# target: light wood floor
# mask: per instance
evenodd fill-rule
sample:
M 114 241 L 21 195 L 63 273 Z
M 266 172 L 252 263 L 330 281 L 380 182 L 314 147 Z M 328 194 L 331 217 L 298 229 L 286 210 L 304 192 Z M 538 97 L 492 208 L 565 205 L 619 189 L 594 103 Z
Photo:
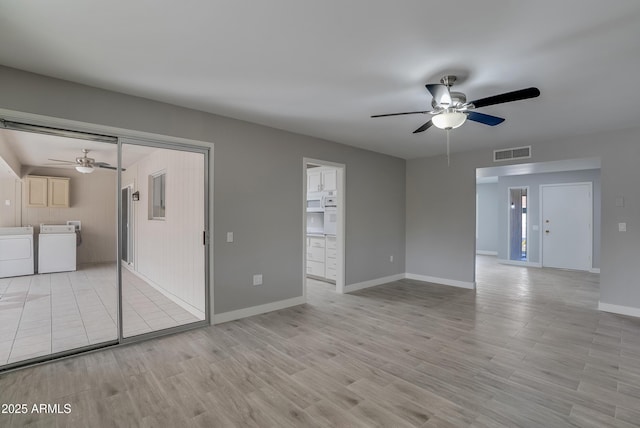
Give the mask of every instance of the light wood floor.
M 68 415 L 0 415 L 0 426 L 36 426 L 261 427 L 344 426 L 437 427 L 489 427 L 636 426 L 640 421 L 640 320 L 596 311 L 599 275 L 498 265 L 493 257 L 479 257 L 478 291 L 404 280 L 346 295 L 337 295 L 329 284 L 309 283 L 306 305 L 133 345 L 73 358 L 0 376 L 0 403 L 71 403 L 72 413 Z

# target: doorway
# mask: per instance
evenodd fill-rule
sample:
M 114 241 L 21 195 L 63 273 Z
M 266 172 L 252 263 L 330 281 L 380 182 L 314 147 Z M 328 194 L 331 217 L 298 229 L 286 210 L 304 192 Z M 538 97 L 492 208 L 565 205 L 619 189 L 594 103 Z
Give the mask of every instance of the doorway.
M 345 178 L 346 165 L 315 159 L 303 158 L 303 197 L 302 216 L 304 243 L 302 270 L 303 296 L 307 296 L 309 284 L 324 287 L 330 287 L 339 293 L 344 293 L 345 279 L 345 191 L 346 187 Z
M 11 132 L 11 153 L 17 165 L 11 178 L 0 183 L 14 189 L 9 204 L 15 208 L 15 224 L 2 224 L 1 236 L 20 233 L 32 260 L 30 272 L 0 271 L 0 372 L 107 346 L 135 342 L 148 338 L 208 325 L 211 305 L 209 287 L 209 148 L 205 145 L 191 145 L 186 141 L 172 143 L 170 138 L 155 140 L 132 139 L 83 131 L 66 130 L 67 121 L 42 118 L 41 124 L 14 122 L 5 117 L 0 132 Z M 37 243 L 45 235 L 65 244 L 64 251 L 74 249 L 73 266 L 51 271 L 39 270 L 38 259 L 42 252 Z M 152 285 L 147 278 L 169 278 L 179 290 L 172 294 L 157 288 L 166 284 L 156 280 Z M 158 261 L 156 255 L 172 253 L 169 242 L 189 260 L 182 260 L 176 257 Z M 161 231 L 150 231 L 138 217 L 144 214 Z M 161 235 L 169 241 L 163 243 L 152 240 L 155 235 Z M 56 247 L 52 253 L 59 259 L 62 248 Z M 187 269 L 191 274 L 174 271 L 176 266 Z M 136 271 L 139 260 L 144 272 Z M 179 198 L 189 194 L 189 202 Z
M 582 184 L 591 185 L 592 202 L 588 208 L 579 210 L 591 216 L 591 221 L 585 223 L 584 229 L 591 228 L 590 242 L 582 246 L 586 254 L 582 258 L 586 261 L 590 255 L 592 260 L 581 262 L 590 272 L 599 273 L 601 232 L 600 227 L 601 219 L 600 206 L 601 197 L 600 158 L 584 158 L 526 164 L 517 164 L 480 168 L 476 169 L 477 215 L 477 242 L 476 253 L 482 255 L 496 255 L 500 264 L 532 267 L 555 266 L 563 266 L 563 264 L 550 262 L 548 258 L 543 264 L 543 251 L 545 226 L 542 209 L 543 197 L 543 186 Z M 526 188 L 526 200 L 521 199 L 524 195 Z M 513 195 L 511 190 L 520 193 Z
M 542 226 L 541 230 L 542 248 L 542 266 L 547 267 L 589 271 L 592 266 L 592 215 L 593 211 L 592 190 L 592 183 L 578 183 L 541 185 L 541 212 Z

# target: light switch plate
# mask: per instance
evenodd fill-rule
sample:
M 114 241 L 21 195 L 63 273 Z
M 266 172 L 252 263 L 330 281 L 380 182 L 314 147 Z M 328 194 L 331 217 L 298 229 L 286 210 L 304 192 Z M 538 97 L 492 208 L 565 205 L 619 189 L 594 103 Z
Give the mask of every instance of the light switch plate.
M 228 243 L 232 243 L 234 239 L 233 234 L 233 232 L 227 232 L 226 241 Z
M 625 227 L 627 226 L 626 223 L 622 222 L 623 223 L 618 223 L 618 228 L 620 232 L 626 232 L 627 228 Z
M 255 274 L 257 275 L 253 275 L 253 285 L 255 286 L 262 285 L 263 281 L 262 274 Z
M 11 205 L 11 201 L 9 200 L 5 200 L 5 204 L 6 206 L 10 206 Z

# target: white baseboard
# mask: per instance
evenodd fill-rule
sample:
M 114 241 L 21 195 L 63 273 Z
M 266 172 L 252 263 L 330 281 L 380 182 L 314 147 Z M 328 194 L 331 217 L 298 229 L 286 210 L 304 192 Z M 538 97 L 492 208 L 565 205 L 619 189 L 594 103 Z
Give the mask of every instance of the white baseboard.
M 472 282 L 462 281 L 444 278 L 435 277 L 422 275 L 408 273 L 404 275 L 408 279 L 416 280 L 433 283 L 451 286 L 469 289 L 476 289 L 476 283 Z
M 218 324 L 265 313 L 283 309 L 294 306 L 300 305 L 306 303 L 306 296 L 300 296 L 292 298 L 270 303 L 236 310 L 213 315 L 213 324 Z
M 374 279 L 357 283 L 346 285 L 344 288 L 344 293 L 348 293 L 363 289 L 380 285 L 406 278 L 405 277 L 405 273 L 398 274 Z
M 592 273 L 598 273 L 599 275 L 600 271 L 600 268 L 593 268 L 589 269 L 589 272 Z
M 630 316 L 636 317 L 640 317 L 640 308 L 624 306 L 606 303 L 598 302 L 598 309 L 601 311 Z
M 498 254 L 498 252 L 497 251 L 481 250 L 476 250 L 476 254 L 478 255 L 482 255 L 497 256 Z
M 527 267 L 532 267 L 541 268 L 542 264 L 539 262 L 519 261 L 513 260 L 499 259 L 498 262 L 502 264 Z
M 126 269 L 162 294 L 170 300 L 196 317 L 200 319 L 205 319 L 205 315 L 203 311 L 186 302 L 167 290 L 144 275 L 128 264 L 129 263 L 121 263 L 122 267 Z

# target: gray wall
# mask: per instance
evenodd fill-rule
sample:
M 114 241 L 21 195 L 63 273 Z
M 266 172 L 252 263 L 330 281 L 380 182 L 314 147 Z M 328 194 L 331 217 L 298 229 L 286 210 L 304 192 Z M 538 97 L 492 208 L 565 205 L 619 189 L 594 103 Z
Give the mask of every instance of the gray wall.
M 477 223 L 476 230 L 477 237 L 476 244 L 476 251 L 483 251 L 498 252 L 498 225 L 499 221 L 498 216 L 499 207 L 498 190 L 498 183 L 488 183 L 484 184 L 477 184 L 476 191 L 477 200 L 476 213 L 477 217 L 476 219 Z
M 449 169 L 445 157 L 424 158 L 407 161 L 407 272 L 474 282 L 475 212 L 475 168 L 495 166 L 492 161 L 492 149 L 453 154 Z M 555 141 L 532 143 L 532 158 L 523 163 L 594 157 L 601 157 L 601 231 L 600 284 L 601 302 L 640 309 L 640 188 L 640 169 L 636 166 L 640 155 L 640 127 L 603 133 L 584 135 Z M 617 222 L 627 222 L 627 232 L 617 232 Z M 625 207 L 616 207 L 615 200 L 624 196 Z
M 601 232 L 600 234 L 601 212 L 600 208 L 601 202 L 600 170 L 585 170 L 583 171 L 575 171 L 499 177 L 498 187 L 499 207 L 508 207 L 509 203 L 508 196 L 508 188 L 529 186 L 528 209 L 528 236 L 527 240 L 529 247 L 529 262 L 540 263 L 540 232 L 532 230 L 531 225 L 541 226 L 540 218 L 540 185 L 546 184 L 591 182 L 593 187 L 593 242 L 592 267 L 599 268 L 600 262 Z M 498 210 L 499 227 L 498 232 L 499 241 L 498 259 L 508 259 L 508 208 Z
M 6 68 L 0 66 L 0 108 L 134 130 L 211 142 L 215 144 L 213 173 L 214 179 L 214 221 L 213 250 L 215 257 L 213 269 L 215 314 L 296 297 L 302 294 L 302 267 L 304 254 L 302 216 L 303 197 L 302 160 L 306 157 L 346 164 L 346 285 L 401 273 L 405 270 L 405 160 L 327 141 L 171 105 Z M 257 287 L 250 285 L 254 273 L 263 273 L 264 285 Z M 235 243 L 225 243 L 226 231 L 233 231 Z M 393 264 L 388 261 L 391 254 L 395 255 Z
M 443 156 L 417 159 L 407 161 L 407 190 L 406 269 L 407 273 L 459 281 L 470 282 L 474 281 L 475 248 L 475 207 L 476 175 L 475 168 L 482 158 L 477 152 L 461 155 L 453 154 L 451 158 L 451 166 L 447 167 L 447 159 Z

